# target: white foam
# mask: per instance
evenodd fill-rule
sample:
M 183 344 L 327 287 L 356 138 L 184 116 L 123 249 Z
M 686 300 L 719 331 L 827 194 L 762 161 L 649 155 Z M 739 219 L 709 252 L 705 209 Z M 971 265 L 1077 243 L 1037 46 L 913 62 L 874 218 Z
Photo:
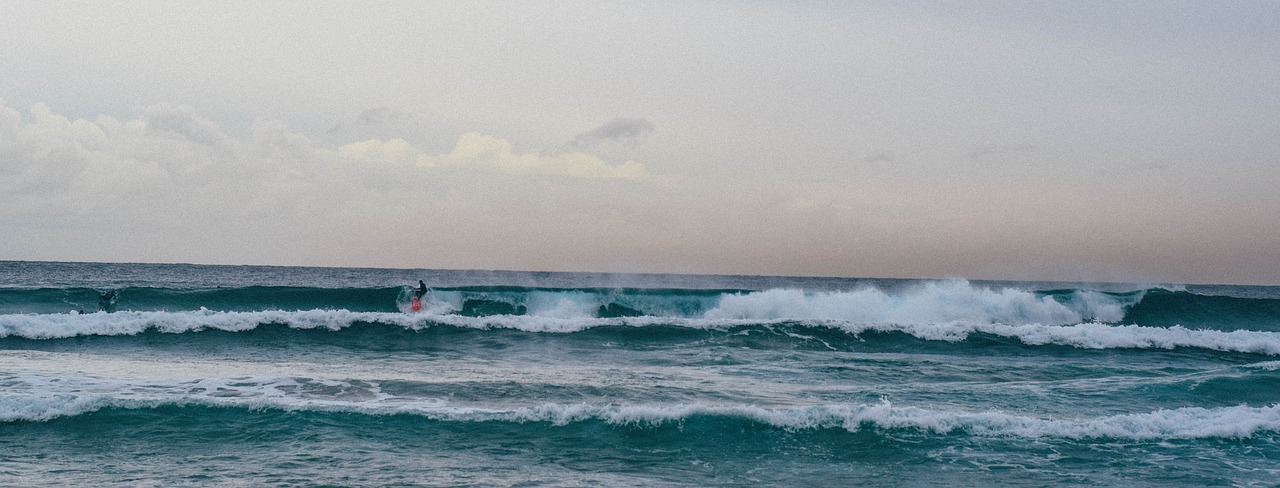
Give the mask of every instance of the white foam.
M 135 381 L 77 376 L 46 377 L 37 375 L 9 381 L 8 393 L 0 400 L 0 422 L 25 421 L 43 421 L 89 413 L 108 407 L 133 408 L 149 408 L 166 405 L 200 405 L 328 411 L 365 411 L 374 412 L 394 408 L 395 399 L 384 393 L 376 382 L 363 381 L 282 377 L 213 377 L 179 381 Z M 435 400 L 418 398 L 413 403 L 422 408 L 443 405 Z
M 1089 320 L 1114 323 L 1123 320 L 1127 309 L 1133 306 L 1145 296 L 1145 292 L 1136 294 L 1131 298 L 1124 300 L 1120 299 L 1115 296 L 1099 292 L 1086 290 L 1076 290 L 1070 296 L 1071 303 L 1079 303 L 1082 317 Z
M 866 288 L 853 291 L 812 293 L 796 289 L 777 289 L 722 297 L 718 307 L 705 313 L 705 319 L 727 318 L 771 320 L 783 319 L 800 320 L 836 320 L 867 324 L 928 324 L 949 322 L 1065 325 L 1090 320 L 1113 322 L 1122 321 L 1125 307 L 1130 305 L 1113 296 L 1095 292 L 1077 291 L 1065 303 L 1029 291 L 1009 288 L 993 289 L 974 286 L 963 280 L 924 283 L 892 294 L 876 288 Z
M 593 318 L 600 306 L 620 301 L 649 315 L 677 318 L 776 320 L 840 320 L 867 323 L 932 323 L 954 321 L 1001 323 L 1037 323 L 1061 325 L 1091 320 L 1114 322 L 1122 320 L 1126 309 L 1141 299 L 1141 293 L 1120 296 L 1087 290 L 1052 297 L 1024 289 L 977 287 L 964 279 L 926 282 L 890 291 L 869 287 L 848 291 L 811 292 L 799 289 L 776 289 L 693 299 L 686 297 L 622 297 L 577 291 L 534 291 L 516 294 L 499 292 L 468 295 L 458 291 L 434 291 L 425 305 L 428 311 L 442 313 L 460 310 L 468 297 L 516 303 L 527 308 L 527 316 L 566 319 Z M 404 295 L 402 309 L 407 312 L 408 297 Z
M 1096 323 L 1086 323 L 1069 326 L 1056 327 L 1035 324 L 1014 326 L 998 324 L 978 326 L 979 331 L 1007 337 L 1015 337 L 1027 345 L 1053 344 L 1092 349 L 1128 348 L 1133 349 L 1170 349 L 1186 347 L 1223 351 L 1275 355 L 1280 355 L 1280 333 L 1244 330 L 1228 331 L 1187 329 L 1181 326 L 1166 328 L 1131 325 L 1115 325 Z
M 1280 406 L 1258 407 L 1240 406 L 1210 409 L 1194 407 L 1081 419 L 1045 418 L 992 411 L 974 412 L 936 410 L 913 407 L 897 407 L 885 401 L 877 404 L 829 405 L 775 409 L 746 405 L 675 405 L 609 406 L 580 404 L 570 405 L 548 404 L 509 411 L 455 411 L 445 415 L 435 412 L 426 412 L 430 416 L 448 420 L 487 420 L 548 422 L 556 426 L 596 419 L 619 425 L 655 425 L 702 416 L 742 418 L 781 428 L 800 430 L 836 428 L 856 432 L 866 428 L 919 430 L 939 434 L 964 433 L 981 436 L 1009 436 L 1033 438 L 1115 438 L 1140 440 L 1210 438 L 1246 438 L 1260 432 L 1280 432 Z
M 202 309 L 194 312 L 131 312 L 76 314 L 30 314 L 0 315 L 0 338 L 13 336 L 34 339 L 50 339 L 97 335 L 134 335 L 150 330 L 168 333 L 179 333 L 205 330 L 242 331 L 251 330 L 262 324 L 283 324 L 292 328 L 305 329 L 321 328 L 336 330 L 348 327 L 357 322 L 382 323 L 409 327 L 422 326 L 426 315 L 410 315 L 397 313 L 355 312 L 343 310 L 219 312 Z
M 508 409 L 450 405 L 442 400 L 402 400 L 379 393 L 374 385 L 351 385 L 341 382 L 319 383 L 318 396 L 308 397 L 293 379 L 208 379 L 184 385 L 186 395 L 177 396 L 132 392 L 126 395 L 96 394 L 7 395 L 0 400 L 0 422 L 43 421 L 88 413 L 107 407 L 130 408 L 152 408 L 165 405 L 198 405 L 273 408 L 296 411 L 338 411 L 380 415 L 393 414 L 414 414 L 441 421 L 460 422 L 543 422 L 559 426 L 598 420 L 613 425 L 648 427 L 689 421 L 697 417 L 740 419 L 790 430 L 842 429 L 854 433 L 865 429 L 906 430 L 945 435 L 960 434 L 989 437 L 1092 439 L 1107 438 L 1146 441 L 1211 438 L 1247 438 L 1264 433 L 1280 433 L 1280 406 L 1204 408 L 1194 407 L 1086 418 L 1057 418 L 993 411 L 977 412 L 931 409 L 880 402 L 876 404 L 845 404 L 774 408 L 751 405 L 668 404 L 638 405 L 544 404 Z M 358 391 L 345 397 L 340 393 L 345 388 Z
M 1263 369 L 1269 371 L 1273 371 L 1280 370 L 1280 361 L 1267 361 L 1263 362 L 1255 363 L 1252 364 L 1244 365 L 1244 367 Z
M 865 324 L 831 323 L 826 325 L 857 335 L 868 332 L 902 332 L 921 339 L 955 342 L 964 341 L 976 332 L 1017 339 L 1028 345 L 1059 345 L 1090 349 L 1171 349 L 1183 347 L 1207 349 L 1228 352 L 1238 352 L 1273 355 L 1280 355 L 1280 333 L 1242 330 L 1228 331 L 1189 329 L 1179 326 L 1169 328 L 1088 323 L 1063 326 L 1035 324 L 1016 325 L 953 322 L 940 324 Z
M 263 324 L 283 324 L 291 328 L 340 330 L 359 322 L 384 324 L 419 330 L 438 325 L 480 329 L 503 328 L 539 333 L 572 333 L 603 326 L 625 326 L 632 327 L 671 326 L 701 329 L 725 329 L 740 326 L 759 325 L 769 327 L 784 325 L 832 328 L 856 335 L 872 332 L 901 332 L 924 340 L 959 342 L 978 332 L 1016 339 L 1028 345 L 1058 345 L 1089 349 L 1170 349 L 1182 347 L 1280 356 L 1280 333 L 1248 330 L 1225 331 L 1189 329 L 1179 326 L 1167 328 L 1109 324 L 1092 322 L 1064 325 L 991 323 L 986 320 L 956 320 L 944 322 L 864 322 L 853 320 L 818 320 L 719 318 L 683 319 L 661 317 L 601 318 L 567 318 L 547 316 L 510 316 L 470 317 L 424 313 L 411 314 L 333 310 L 240 312 L 218 312 L 202 310 L 193 312 L 120 312 L 116 313 L 0 315 L 0 337 L 19 337 L 33 339 L 52 339 L 97 335 L 134 335 L 150 330 L 166 333 L 181 333 L 205 330 L 246 331 Z
M 9 394 L 0 399 L 0 422 L 31 421 L 46 421 L 61 417 L 74 416 L 95 411 L 110 404 L 111 398 L 104 396 L 66 395 L 55 395 L 41 396 Z

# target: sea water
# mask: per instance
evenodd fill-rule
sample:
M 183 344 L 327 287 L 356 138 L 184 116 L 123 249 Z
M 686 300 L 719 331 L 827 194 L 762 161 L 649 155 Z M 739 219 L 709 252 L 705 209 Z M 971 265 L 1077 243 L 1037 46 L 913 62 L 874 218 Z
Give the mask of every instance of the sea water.
M 1113 485 L 1136 486 L 1274 486 L 1280 479 L 1280 290 L 1274 287 L 599 274 L 178 265 L 0 262 L 0 486 L 978 486 Z M 430 288 L 422 312 L 412 312 L 409 301 L 419 278 Z

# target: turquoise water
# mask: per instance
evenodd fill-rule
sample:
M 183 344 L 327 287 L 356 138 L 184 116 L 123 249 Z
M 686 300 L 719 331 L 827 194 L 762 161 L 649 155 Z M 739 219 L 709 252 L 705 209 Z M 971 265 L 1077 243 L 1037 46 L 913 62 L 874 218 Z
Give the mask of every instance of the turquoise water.
M 941 281 L 110 264 L 0 262 L 0 485 L 9 486 L 603 486 L 994 485 L 1273 486 L 1280 477 L 1280 289 L 1273 287 Z M 418 278 L 430 287 L 424 312 L 411 314 L 407 303 Z

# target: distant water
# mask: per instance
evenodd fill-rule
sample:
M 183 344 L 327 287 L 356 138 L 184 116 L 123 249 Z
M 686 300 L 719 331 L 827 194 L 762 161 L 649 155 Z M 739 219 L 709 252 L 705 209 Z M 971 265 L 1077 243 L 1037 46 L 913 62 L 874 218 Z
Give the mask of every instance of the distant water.
M 1275 486 L 1280 477 L 1280 287 L 1194 286 L 600 274 L 169 265 L 0 262 L 0 486 L 984 486 Z M 411 313 L 408 300 L 419 278 L 430 287 L 424 312 Z

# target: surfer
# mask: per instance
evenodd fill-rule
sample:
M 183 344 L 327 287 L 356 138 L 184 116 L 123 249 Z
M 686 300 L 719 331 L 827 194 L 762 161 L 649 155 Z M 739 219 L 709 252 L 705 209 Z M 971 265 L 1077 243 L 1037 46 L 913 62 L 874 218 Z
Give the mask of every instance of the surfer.
M 419 286 L 414 292 L 414 296 L 411 301 L 411 309 L 416 312 L 422 310 L 422 297 L 426 294 L 428 290 L 425 284 L 422 280 L 419 280 Z
M 115 311 L 116 296 L 117 292 L 113 289 L 99 294 L 99 307 L 100 311 L 111 313 Z

